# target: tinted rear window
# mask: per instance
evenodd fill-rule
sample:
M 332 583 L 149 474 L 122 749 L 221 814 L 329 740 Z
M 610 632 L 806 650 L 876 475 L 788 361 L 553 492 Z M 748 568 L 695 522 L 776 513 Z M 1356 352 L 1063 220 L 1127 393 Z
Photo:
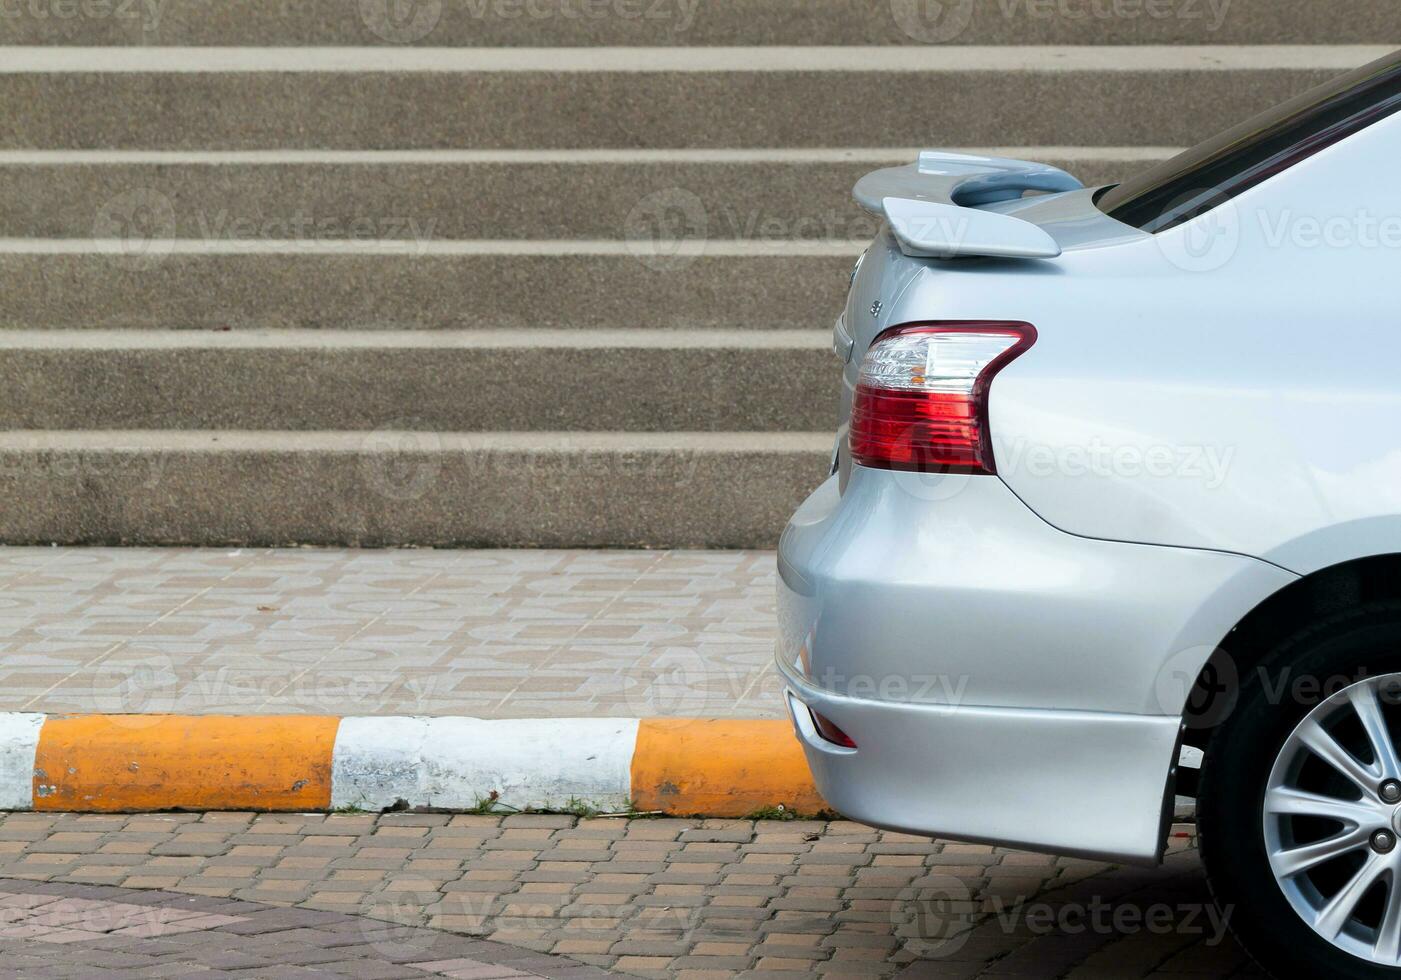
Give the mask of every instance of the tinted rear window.
M 1097 202 L 1103 211 L 1123 223 L 1154 233 L 1169 229 L 1226 202 L 1251 187 L 1348 136 L 1401 109 L 1401 52 L 1395 53 L 1282 104 L 1101 194 Z

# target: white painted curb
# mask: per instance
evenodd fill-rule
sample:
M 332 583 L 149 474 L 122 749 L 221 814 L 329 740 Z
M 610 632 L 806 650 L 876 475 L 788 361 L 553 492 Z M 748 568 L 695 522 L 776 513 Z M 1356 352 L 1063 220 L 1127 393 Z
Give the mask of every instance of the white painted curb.
M 492 799 L 515 809 L 568 809 L 581 806 L 604 811 L 625 811 L 632 800 L 630 768 L 640 722 L 635 719 L 484 720 L 459 717 L 349 717 L 342 719 L 335 745 L 332 772 L 332 808 L 378 810 L 401 805 L 448 809 L 473 809 Z
M 33 783 L 36 755 L 40 733 L 46 715 L 31 713 L 0 713 L 0 810 L 27 810 L 33 807 Z

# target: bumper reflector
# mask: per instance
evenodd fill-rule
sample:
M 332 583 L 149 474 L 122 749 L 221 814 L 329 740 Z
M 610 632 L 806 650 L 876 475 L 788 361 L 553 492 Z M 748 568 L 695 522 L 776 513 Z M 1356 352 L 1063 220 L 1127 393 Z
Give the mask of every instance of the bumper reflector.
M 819 734 L 827 741 L 846 748 L 856 749 L 857 745 L 851 738 L 828 718 L 809 708 L 810 715 Z

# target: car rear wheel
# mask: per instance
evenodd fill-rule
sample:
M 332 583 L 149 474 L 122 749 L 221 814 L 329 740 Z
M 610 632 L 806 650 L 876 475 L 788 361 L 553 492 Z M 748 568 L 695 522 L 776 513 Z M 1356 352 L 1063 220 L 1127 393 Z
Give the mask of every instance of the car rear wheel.
M 1198 807 L 1202 854 L 1214 897 L 1241 942 L 1258 961 L 1277 976 L 1401 977 L 1401 718 L 1401 602 L 1360 607 L 1301 631 L 1278 646 L 1261 664 L 1242 671 L 1239 700 L 1229 717 L 1214 733 L 1203 762 Z

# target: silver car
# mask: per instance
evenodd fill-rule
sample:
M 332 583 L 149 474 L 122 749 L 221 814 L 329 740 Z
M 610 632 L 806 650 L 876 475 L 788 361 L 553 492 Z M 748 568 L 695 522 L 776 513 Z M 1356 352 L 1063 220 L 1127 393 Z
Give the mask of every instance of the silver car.
M 1195 797 L 1204 859 L 1215 896 L 1248 949 L 1276 973 L 1359 978 L 1401 973 L 1401 358 L 1401 54 L 1337 79 L 1118 186 L 1086 188 L 1064 171 L 1032 163 L 938 152 L 861 179 L 854 194 L 884 225 L 855 270 L 833 344 L 844 365 L 843 422 L 830 477 L 797 511 L 781 538 L 778 660 L 793 721 L 821 793 L 844 815 L 896 830 L 1129 862 L 1159 861 L 1176 798 Z

